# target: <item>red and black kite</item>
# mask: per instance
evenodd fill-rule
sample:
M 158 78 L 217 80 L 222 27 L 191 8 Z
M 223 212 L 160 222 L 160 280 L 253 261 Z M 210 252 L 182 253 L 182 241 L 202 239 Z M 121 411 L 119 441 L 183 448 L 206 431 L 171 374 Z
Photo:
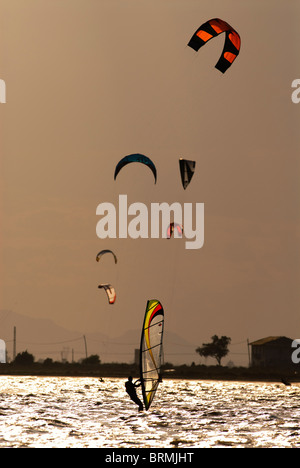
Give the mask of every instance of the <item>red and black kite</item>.
M 170 239 L 173 234 L 175 230 L 176 227 L 177 231 L 176 237 L 177 237 L 181 238 L 182 236 L 183 230 L 183 226 L 177 223 L 171 222 L 167 230 L 167 238 Z
M 222 53 L 215 67 L 224 74 L 239 54 L 241 43 L 240 35 L 226 22 L 220 19 L 216 18 L 206 22 L 200 26 L 189 41 L 188 46 L 197 51 L 212 38 L 217 36 L 225 31 L 225 41 Z

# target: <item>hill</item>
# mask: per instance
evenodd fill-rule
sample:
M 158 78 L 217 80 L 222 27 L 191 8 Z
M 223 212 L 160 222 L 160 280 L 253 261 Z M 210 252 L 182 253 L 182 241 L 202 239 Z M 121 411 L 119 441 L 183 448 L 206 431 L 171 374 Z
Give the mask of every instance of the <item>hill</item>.
M 77 361 L 82 358 L 94 354 L 99 355 L 102 362 L 133 363 L 135 350 L 139 348 L 140 338 L 140 329 L 128 330 L 118 336 L 112 337 L 99 332 L 89 333 L 82 331 L 74 331 L 61 327 L 49 319 L 32 318 L 9 310 L 0 310 L 0 336 L 6 343 L 8 358 L 13 359 L 14 339 L 14 326 L 16 330 L 16 354 L 26 350 L 34 356 L 37 361 L 48 357 L 57 360 Z M 170 362 L 176 365 L 187 364 L 197 361 L 196 346 L 169 330 L 165 330 L 164 345 L 164 356 L 165 362 Z

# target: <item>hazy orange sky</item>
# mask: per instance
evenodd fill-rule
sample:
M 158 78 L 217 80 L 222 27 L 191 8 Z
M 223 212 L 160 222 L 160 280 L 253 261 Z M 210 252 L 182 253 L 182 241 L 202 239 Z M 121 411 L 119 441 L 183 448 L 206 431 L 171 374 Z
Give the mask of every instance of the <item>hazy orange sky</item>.
M 300 77 L 300 3 L 296 0 L 242 0 L 150 0 L 0 0 L 0 79 L 6 80 L 7 102 L 0 105 L 1 195 L 1 286 L 0 309 L 10 309 L 31 317 L 50 318 L 58 324 L 83 333 L 96 330 L 116 335 L 141 324 L 147 299 L 159 298 L 165 309 L 167 328 L 197 343 L 207 342 L 213 334 L 231 336 L 233 344 L 275 334 L 299 339 L 300 288 L 299 223 L 300 206 L 299 173 L 300 145 L 299 138 L 300 106 L 291 102 L 292 81 Z M 129 202 L 203 202 L 205 206 L 205 244 L 200 250 L 185 250 L 184 240 L 118 239 L 99 240 L 96 235 L 96 206 L 102 202 L 117 203 L 119 194 L 127 194 Z M 197 53 L 187 46 L 190 37 L 203 22 L 214 17 L 223 18 L 239 32 L 242 42 L 240 54 L 230 69 L 223 75 L 214 68 L 223 47 L 224 36 L 211 41 Z M 150 171 L 140 165 L 127 166 L 114 182 L 114 167 L 123 156 L 138 152 L 147 155 L 156 163 L 158 175 L 156 186 Z M 180 181 L 178 160 L 181 156 L 196 161 L 196 172 L 189 187 L 184 191 Z M 105 294 L 96 287 L 101 282 L 111 282 L 117 289 L 117 302 L 109 306 Z M 97 264 L 95 255 L 103 248 L 113 249 L 119 258 L 116 266 L 109 257 Z

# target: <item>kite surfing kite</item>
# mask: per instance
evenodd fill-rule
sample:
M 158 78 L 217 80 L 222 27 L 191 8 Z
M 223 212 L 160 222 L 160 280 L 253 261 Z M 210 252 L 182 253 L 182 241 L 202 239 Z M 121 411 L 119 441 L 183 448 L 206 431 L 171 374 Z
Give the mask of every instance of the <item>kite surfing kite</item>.
M 155 166 L 151 159 L 146 156 L 142 154 L 134 154 L 128 155 L 121 159 L 115 168 L 114 179 L 115 181 L 118 174 L 123 167 L 130 163 L 136 162 L 141 163 L 149 167 L 149 168 L 152 172 L 156 183 L 157 175 L 156 167 Z
M 215 67 L 224 74 L 229 67 L 230 67 L 240 52 L 241 40 L 239 34 L 226 22 L 218 18 L 214 18 L 206 22 L 199 27 L 189 41 L 188 46 L 197 51 L 212 38 L 215 37 L 224 32 L 225 34 L 225 41 L 223 51 Z
M 189 184 L 190 183 L 194 173 L 195 169 L 196 162 L 180 158 L 179 161 L 180 171 L 182 184 L 184 189 L 186 189 Z
M 162 346 L 163 342 L 164 318 L 164 311 L 161 303 L 157 300 L 148 300 L 147 302 L 143 325 L 142 329 L 140 349 L 140 379 L 142 386 L 143 402 L 144 400 L 145 409 L 148 410 L 154 398 L 158 386 L 162 379 L 161 369 L 163 356 L 163 350 Z
M 109 304 L 114 304 L 114 303 L 116 299 L 116 294 L 115 290 L 110 284 L 106 283 L 102 284 L 101 283 L 98 287 L 99 289 L 103 288 L 105 291 L 106 292 Z
M 105 254 L 109 253 L 113 255 L 115 263 L 116 265 L 117 261 L 117 258 L 115 254 L 110 250 L 108 249 L 106 249 L 101 251 L 97 254 L 96 259 L 96 261 L 99 262 L 101 257 Z
M 116 293 L 114 288 L 108 283 L 103 283 L 98 286 L 99 289 L 104 289 L 107 295 L 108 300 L 110 305 L 111 304 L 115 304 L 114 303 L 116 299 Z M 99 262 L 100 258 L 104 255 L 106 254 L 110 254 L 114 257 L 115 265 L 117 262 L 117 258 L 115 254 L 110 250 L 108 249 L 104 249 L 99 252 L 96 257 L 96 261 Z
M 183 226 L 177 223 L 171 222 L 167 230 L 167 238 L 170 239 L 173 234 L 174 230 L 176 229 L 178 234 L 174 237 L 178 237 L 181 238 L 182 236 L 183 230 Z

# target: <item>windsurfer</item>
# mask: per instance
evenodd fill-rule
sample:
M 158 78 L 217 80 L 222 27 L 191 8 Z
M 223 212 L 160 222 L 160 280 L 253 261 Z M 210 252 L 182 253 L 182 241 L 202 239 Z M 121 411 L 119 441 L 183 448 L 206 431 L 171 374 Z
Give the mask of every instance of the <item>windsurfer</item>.
M 125 383 L 126 392 L 127 392 L 133 402 L 135 402 L 139 407 L 139 411 L 143 411 L 143 404 L 139 398 L 138 397 L 136 391 L 136 387 L 138 387 L 141 385 L 141 381 L 140 380 L 136 380 L 133 384 L 132 377 L 133 376 L 129 376 L 127 381 Z

